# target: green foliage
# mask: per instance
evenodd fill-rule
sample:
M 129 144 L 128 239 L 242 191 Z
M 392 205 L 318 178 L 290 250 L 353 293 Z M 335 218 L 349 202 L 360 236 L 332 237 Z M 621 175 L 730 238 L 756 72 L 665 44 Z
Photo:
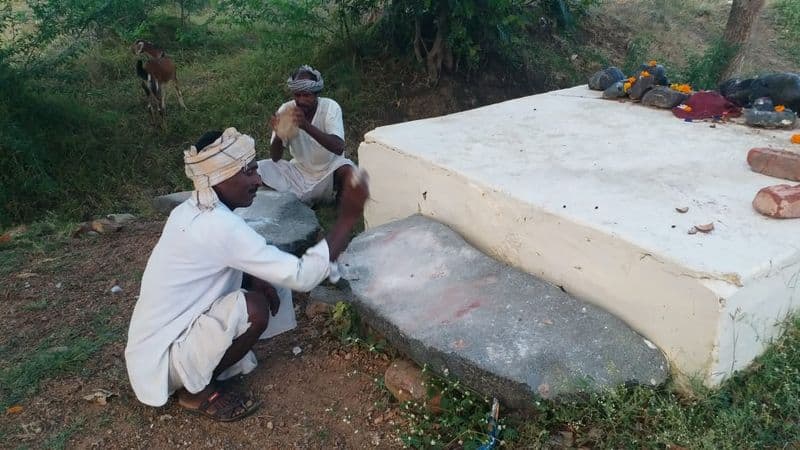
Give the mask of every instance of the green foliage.
M 800 3 L 796 0 L 776 0 L 772 6 L 774 19 L 778 25 L 777 30 L 781 37 L 780 41 L 785 51 L 791 54 L 796 64 L 800 65 L 800 47 L 797 46 L 797 42 L 800 41 Z
M 703 54 L 692 54 L 687 59 L 687 66 L 680 75 L 682 79 L 691 84 L 694 89 L 716 89 L 719 78 L 730 60 L 734 57 L 737 51 L 737 47 L 731 45 L 720 39 L 715 39 Z
M 690 448 L 782 448 L 786 442 L 797 442 L 800 437 L 800 385 L 797 381 L 800 377 L 800 319 L 795 319 L 789 324 L 786 336 L 757 360 L 753 371 L 741 373 L 725 383 L 719 390 L 712 391 L 696 386 L 693 394 L 680 394 L 675 385 L 656 389 L 645 387 L 624 387 L 600 394 L 592 394 L 559 402 L 541 401 L 535 403 L 537 410 L 520 429 L 522 443 L 545 445 L 562 431 L 569 432 L 573 442 L 563 444 L 568 447 L 617 448 L 668 448 L 675 445 Z
M 46 339 L 35 349 L 24 349 L 15 359 L 8 361 L 8 365 L 0 370 L 0 407 L 4 409 L 36 393 L 42 381 L 66 373 L 74 372 L 82 369 L 89 358 L 106 344 L 119 339 L 122 330 L 117 327 L 109 327 L 107 319 L 109 312 L 99 314 L 87 325 L 91 330 L 64 330 Z
M 490 400 L 464 386 L 457 380 L 447 376 L 442 377 L 432 376 L 429 372 L 429 368 L 425 366 L 422 373 L 427 375 L 428 400 L 421 403 L 410 401 L 402 405 L 402 411 L 409 423 L 408 428 L 402 438 L 404 445 L 415 448 L 452 448 L 475 449 L 489 440 L 490 425 L 489 416 L 491 409 Z M 499 439 L 514 439 L 517 434 L 516 430 L 508 427 L 507 420 L 502 416 L 502 412 L 497 422 Z M 432 414 L 429 403 L 435 396 L 440 396 L 439 408 L 442 410 L 437 414 Z

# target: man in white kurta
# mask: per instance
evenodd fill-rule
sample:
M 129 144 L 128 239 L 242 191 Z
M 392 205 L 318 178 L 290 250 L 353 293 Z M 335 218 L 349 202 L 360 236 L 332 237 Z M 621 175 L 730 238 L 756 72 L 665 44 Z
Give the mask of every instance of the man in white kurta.
M 191 197 L 172 211 L 164 227 L 163 232 L 148 261 L 141 283 L 141 291 L 131 319 L 125 357 L 131 384 L 138 399 L 147 405 L 158 406 L 165 404 L 171 394 L 177 393 L 179 403 L 186 408 L 223 421 L 236 420 L 254 411 L 259 406 L 253 399 L 218 388 L 213 381 L 251 372 L 256 366 L 255 356 L 250 349 L 259 337 L 271 336 L 295 325 L 290 290 L 309 291 L 329 275 L 331 263 L 345 247 L 348 234 L 357 220 L 366 197 L 366 184 L 348 189 L 343 200 L 339 219 L 327 237 L 298 258 L 269 245 L 231 209 L 250 206 L 261 181 L 256 171 L 254 142 L 250 137 L 230 128 L 207 136 L 185 153 L 186 170 L 196 187 Z M 243 277 L 248 278 L 248 290 L 243 290 Z
M 293 192 L 301 201 L 311 204 L 318 202 L 327 202 L 332 200 L 334 190 L 339 191 L 343 182 L 348 182 L 353 174 L 354 163 L 344 156 L 345 140 L 341 107 L 332 99 L 318 96 L 324 85 L 322 75 L 310 66 L 305 65 L 297 69 L 287 80 L 287 84 L 293 95 L 293 99 L 281 105 L 270 122 L 274 131 L 278 116 L 287 112 L 291 113 L 300 132 L 284 142 L 273 130 L 270 150 L 270 159 L 258 161 L 258 170 L 265 185 L 280 192 Z M 286 147 L 294 159 L 287 161 L 282 159 Z

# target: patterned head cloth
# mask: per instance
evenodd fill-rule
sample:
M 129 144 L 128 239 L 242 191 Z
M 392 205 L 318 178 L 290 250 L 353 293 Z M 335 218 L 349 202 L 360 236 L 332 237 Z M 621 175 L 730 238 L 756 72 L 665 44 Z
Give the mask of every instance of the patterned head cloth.
M 226 129 L 220 137 L 203 149 L 197 149 L 194 145 L 184 152 L 185 173 L 194 183 L 197 204 L 200 209 L 212 209 L 218 200 L 212 187 L 234 176 L 248 165 L 255 158 L 255 143 L 252 137 L 238 132 L 235 128 L 231 127 Z
M 318 93 L 324 88 L 324 81 L 319 71 L 316 70 L 308 65 L 303 65 L 291 76 L 287 80 L 287 84 L 292 93 L 303 92 L 307 92 Z M 296 79 L 303 72 L 312 74 L 316 77 L 317 81 L 310 79 Z

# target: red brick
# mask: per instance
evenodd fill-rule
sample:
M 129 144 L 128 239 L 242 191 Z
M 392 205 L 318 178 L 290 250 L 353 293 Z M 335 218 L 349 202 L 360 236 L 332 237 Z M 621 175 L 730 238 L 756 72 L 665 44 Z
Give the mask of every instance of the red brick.
M 766 175 L 796 181 L 800 181 L 800 153 L 780 149 L 762 148 L 752 148 L 747 155 L 747 160 L 752 170 Z
M 770 217 L 781 218 L 800 218 L 800 185 L 792 186 L 784 184 L 766 187 L 760 190 L 753 201 L 753 207 L 759 212 Z

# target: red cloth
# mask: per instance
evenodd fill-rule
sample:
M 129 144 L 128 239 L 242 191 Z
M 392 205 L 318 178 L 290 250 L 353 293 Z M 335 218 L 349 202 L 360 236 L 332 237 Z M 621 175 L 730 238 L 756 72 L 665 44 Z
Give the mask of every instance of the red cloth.
M 729 117 L 737 117 L 741 115 L 741 108 L 728 100 L 718 93 L 711 91 L 702 91 L 694 94 L 682 103 L 692 108 L 690 112 L 678 107 L 672 108 L 673 114 L 679 118 L 684 119 L 701 120 L 726 115 Z

